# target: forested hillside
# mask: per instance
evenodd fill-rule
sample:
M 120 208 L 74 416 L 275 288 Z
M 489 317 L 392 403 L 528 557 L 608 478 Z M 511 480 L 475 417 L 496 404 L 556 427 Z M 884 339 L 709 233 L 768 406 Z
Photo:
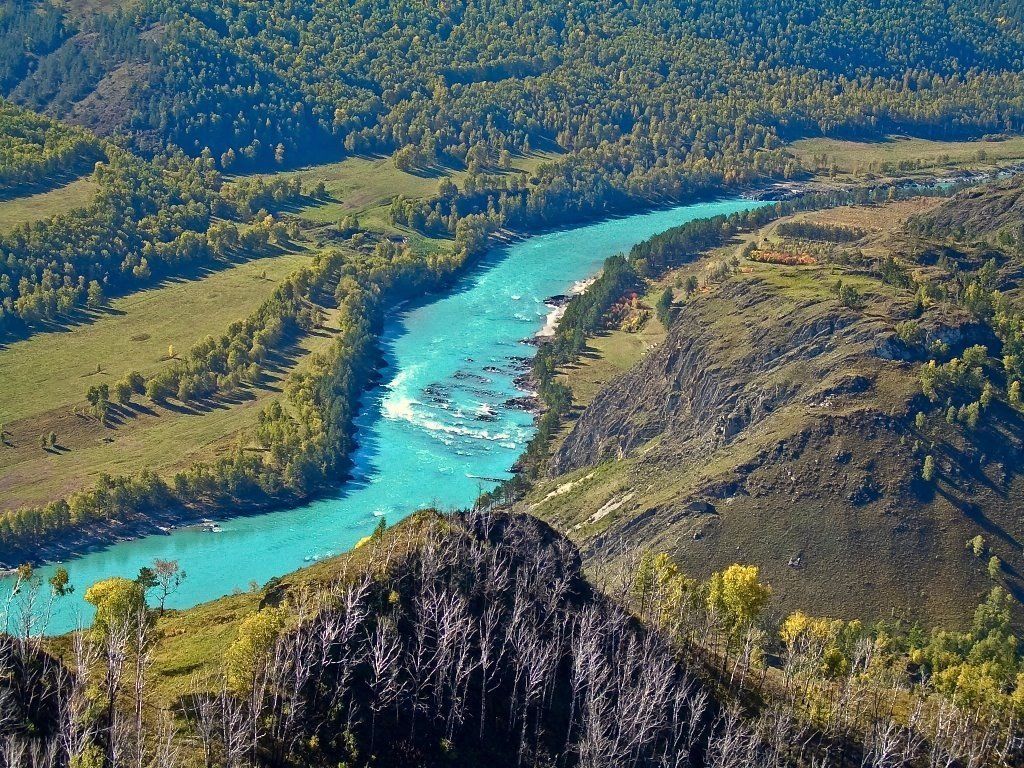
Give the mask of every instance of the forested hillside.
M 64 117 L 71 115 L 74 109 L 86 109 L 81 121 L 105 132 L 119 124 L 123 117 L 115 114 L 130 107 L 130 100 L 110 98 L 119 90 L 103 88 L 106 77 L 129 61 L 139 65 L 155 50 L 140 32 L 137 16 L 112 11 L 118 4 L 78 4 L 79 12 L 66 11 L 63 4 L 34 1 L 5 0 L 0 5 L 0 92 L 33 109 Z M 108 100 L 104 113 L 90 113 L 87 108 L 90 99 Z M 88 8 L 96 8 L 97 12 L 85 13 Z M 113 112 L 113 116 L 104 119 L 103 115 Z
M 167 51 L 157 65 L 162 75 L 133 128 L 156 131 L 193 152 L 208 146 L 217 155 L 230 149 L 244 159 L 268 162 L 281 144 L 286 158 L 312 136 L 331 138 L 353 152 L 416 145 L 426 165 L 437 155 L 464 159 L 477 144 L 492 152 L 521 149 L 525 141 L 552 140 L 573 151 L 610 144 L 626 163 L 649 166 L 668 148 L 680 152 L 679 160 L 746 167 L 745 152 L 772 148 L 772 134 L 843 128 L 876 131 L 897 122 L 935 133 L 1007 128 L 1019 119 L 1019 85 L 1013 71 L 1019 64 L 1020 20 L 979 13 L 972 4 L 931 4 L 908 15 L 904 4 L 890 1 L 859 15 L 859 3 L 832 4 L 821 14 L 816 3 L 752 4 L 701 2 L 683 9 L 665 1 L 623 7 L 611 3 L 557 4 L 482 2 L 433 9 L 376 2 L 358 4 L 241 2 L 212 7 L 175 0 L 156 4 L 166 26 Z M 963 75 L 972 70 L 988 73 L 965 84 Z
M 821 132 L 875 136 L 894 129 L 949 138 L 1019 128 L 1024 120 L 1024 81 L 1019 74 L 1024 27 L 1016 8 L 955 2 L 913 5 L 891 0 L 861 10 L 859 3 L 818 4 L 796 0 L 783 4 L 702 2 L 684 8 L 663 0 L 632 5 L 480 2 L 433 8 L 369 1 L 352 5 L 303 1 L 206 3 L 179 0 L 141 0 L 87 13 L 48 3 L 6 3 L 0 16 L 0 90 L 10 99 L 120 139 L 166 166 L 168 144 L 202 160 L 200 176 L 173 201 L 160 202 L 147 186 L 134 198 L 105 193 L 90 212 L 18 235 L 2 246 L 8 262 L 0 329 L 49 322 L 82 304 L 91 281 L 102 291 L 118 291 L 168 260 L 158 246 L 171 244 L 188 260 L 198 241 L 177 239 L 183 230 L 202 232 L 218 210 L 208 202 L 220 186 L 216 172 L 275 166 L 340 154 L 394 152 L 397 167 L 423 172 L 442 166 L 466 167 L 470 176 L 462 187 L 450 183 L 428 200 L 395 200 L 393 221 L 433 236 L 453 236 L 462 217 L 486 213 L 490 226 L 527 228 L 721 190 L 729 185 L 800 173 L 800 165 L 782 149 L 784 139 Z M 100 150 L 91 135 L 4 106 L 11 146 L 0 155 L 0 177 L 8 187 L 79 169 Z M 567 154 L 529 174 L 498 173 L 531 148 L 556 146 Z M 128 212 L 146 218 L 157 209 L 188 211 L 155 237 L 118 220 Z M 74 244 L 74 262 L 58 279 L 42 261 Z M 93 238 L 101 231 L 114 236 L 114 248 L 97 257 Z
M 235 168 L 308 158 L 310 153 L 383 151 L 407 146 L 412 164 L 499 160 L 501 153 L 552 140 L 572 151 L 599 150 L 586 160 L 625 174 L 656 178 L 656 168 L 684 168 L 699 174 L 739 174 L 776 169 L 770 154 L 780 138 L 821 131 L 876 134 L 896 126 L 922 134 L 948 136 L 1011 129 L 1021 124 L 1021 17 L 1013 4 L 949 2 L 816 3 L 806 0 L 779 3 L 708 0 L 682 6 L 663 0 L 624 5 L 611 3 L 463 2 L 438 7 L 367 0 L 358 3 L 236 0 L 213 4 L 188 0 L 141 0 L 116 13 L 79 16 L 46 4 L 9 2 L 0 29 L 0 88 L 15 100 L 105 131 L 126 133 L 140 145 L 160 147 L 170 140 L 195 155 L 207 147 L 222 165 Z

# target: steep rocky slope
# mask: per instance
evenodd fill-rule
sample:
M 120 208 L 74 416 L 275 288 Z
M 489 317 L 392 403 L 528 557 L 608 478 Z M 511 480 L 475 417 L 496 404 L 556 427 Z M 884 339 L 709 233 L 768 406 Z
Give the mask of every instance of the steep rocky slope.
M 1006 227 L 1019 233 L 1021 223 L 1024 219 L 1024 185 L 1017 176 L 997 184 L 975 188 L 962 193 L 953 201 L 922 217 L 915 221 L 915 229 L 943 236 L 954 236 L 961 240 L 965 238 L 986 238 Z
M 789 241 L 762 232 L 773 248 L 814 254 L 815 265 L 789 266 L 744 260 L 732 276 L 697 293 L 681 307 L 664 343 L 596 396 L 551 459 L 552 475 L 529 499 L 529 506 L 581 540 L 593 564 L 641 547 L 669 551 L 695 576 L 738 562 L 758 563 L 780 595 L 782 606 L 847 617 L 878 618 L 897 615 L 943 622 L 963 622 L 992 583 L 986 567 L 991 554 L 1004 563 L 996 579 L 1018 594 L 1024 524 L 1017 508 L 1024 431 L 1018 412 L 995 400 L 975 429 L 945 423 L 943 408 L 923 396 L 919 376 L 921 364 L 942 344 L 946 360 L 979 343 L 998 359 L 999 342 L 990 327 L 950 301 L 935 301 L 918 318 L 913 287 L 901 288 L 879 279 L 879 259 L 894 253 L 934 254 L 935 244 L 888 231 L 885 215 L 864 210 L 865 236 L 853 248 Z M 932 269 L 925 258 L 907 263 L 917 280 L 924 281 Z M 937 471 L 932 483 L 922 478 L 924 457 L 931 454 Z M 803 218 L 841 223 L 849 209 Z M 965 544 L 979 534 L 985 542 L 981 557 Z M 836 295 L 836 280 L 856 290 L 843 301 Z M 926 425 L 915 424 L 918 411 L 927 412 Z

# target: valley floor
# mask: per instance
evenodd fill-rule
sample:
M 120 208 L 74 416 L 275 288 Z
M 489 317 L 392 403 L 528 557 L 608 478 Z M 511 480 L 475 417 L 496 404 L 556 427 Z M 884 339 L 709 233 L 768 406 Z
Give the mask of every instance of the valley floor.
M 342 217 L 354 215 L 361 229 L 411 244 L 420 253 L 440 252 L 451 246 L 449 241 L 433 240 L 390 223 L 387 208 L 396 194 L 414 197 L 431 194 L 443 176 L 459 182 L 464 172 L 445 168 L 429 174 L 399 172 L 390 158 L 352 158 L 337 163 L 283 172 L 283 176 L 301 175 L 309 184 L 322 179 L 327 193 L 322 200 L 305 202 L 281 213 L 303 227 L 303 242 L 272 256 L 240 262 L 113 301 L 106 310 L 65 331 L 44 332 L 0 350 L 0 420 L 7 436 L 0 452 L 0 510 L 45 503 L 92 484 L 102 474 L 118 475 L 146 466 L 167 477 L 199 460 L 208 460 L 234 444 L 247 444 L 260 408 L 278 395 L 284 377 L 329 343 L 334 333 L 329 305 L 318 331 L 299 339 L 277 359 L 261 386 L 242 388 L 234 397 L 189 405 L 140 403 L 114 410 L 106 425 L 90 415 L 84 397 L 87 386 L 113 382 L 130 369 L 153 374 L 202 337 L 220 334 L 232 321 L 245 317 L 283 278 L 308 261 L 312 252 L 339 244 L 336 227 Z M 671 482 L 649 477 L 650 490 L 638 490 L 621 478 L 639 471 L 632 459 L 541 488 L 531 497 L 543 514 L 559 523 L 581 541 L 598 540 L 613 523 L 646 506 L 662 504 L 692 492 L 731 464 L 751 460 L 763 444 L 756 441 L 731 445 L 729 453 L 698 467 L 673 472 Z M 987 152 L 988 142 L 947 145 L 897 139 L 882 146 L 812 140 L 794 145 L 794 154 L 807 162 L 826 153 L 836 157 L 871 156 L 873 177 L 907 169 L 924 172 L 963 167 L 988 167 L 1016 157 L 1018 138 L 999 142 L 1000 152 Z M 573 390 L 577 417 L 615 377 L 626 372 L 666 338 L 664 326 L 653 316 L 638 332 L 613 331 L 592 339 L 587 354 L 562 374 Z M 775 316 L 779 318 L 829 299 L 830 283 L 842 274 L 847 285 L 884 302 L 892 299 L 887 288 L 865 275 L 830 266 L 787 267 L 745 261 L 736 278 L 770 289 L 776 297 Z M 711 263 L 729 258 L 752 239 L 763 249 L 777 245 L 774 224 L 652 284 L 640 303 L 650 309 L 664 289 L 671 288 L 678 306 L 698 300 L 709 309 L 704 318 L 730 339 L 729 327 L 744 312 L 706 287 L 690 297 L 681 288 L 688 275 L 703 277 Z M 884 238 L 910 216 L 936 204 L 932 199 L 869 209 L 848 208 L 811 216 L 817 221 L 861 228 L 869 234 L 859 247 L 872 257 L 886 253 Z M 540 153 L 514 161 L 512 171 L 531 171 L 553 155 Z M 777 562 L 800 556 L 800 547 L 770 553 Z M 788 435 L 791 427 L 781 424 L 764 439 Z M 570 419 L 558 439 L 556 451 L 575 426 Z M 41 439 L 53 432 L 57 444 L 41 448 Z M 575 492 L 550 493 L 569 484 Z M 902 392 L 898 376 L 888 385 Z M 780 582 L 796 575 L 783 569 Z

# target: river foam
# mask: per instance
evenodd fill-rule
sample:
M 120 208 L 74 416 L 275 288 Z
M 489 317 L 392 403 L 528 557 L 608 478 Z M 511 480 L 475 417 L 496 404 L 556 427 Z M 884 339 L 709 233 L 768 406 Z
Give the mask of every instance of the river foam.
M 568 304 L 568 300 L 557 302 L 546 316 L 544 326 L 535 335 L 536 338 L 542 339 L 554 337 L 556 331 L 559 323 L 564 315 Z M 565 295 L 570 298 L 582 294 L 591 285 L 596 281 L 596 276 L 588 279 L 575 281 Z

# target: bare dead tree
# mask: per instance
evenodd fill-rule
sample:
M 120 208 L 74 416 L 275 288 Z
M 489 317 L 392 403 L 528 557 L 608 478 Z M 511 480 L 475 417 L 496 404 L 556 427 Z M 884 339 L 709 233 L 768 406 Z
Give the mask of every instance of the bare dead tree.
M 222 732 L 222 726 L 224 718 L 221 709 L 222 703 L 220 698 L 215 694 L 207 692 L 199 681 L 194 677 L 190 684 L 190 698 L 191 705 L 186 713 L 192 733 L 197 737 L 202 747 L 204 768 L 213 768 L 220 743 L 219 738 Z
M 873 721 L 865 734 L 863 757 L 861 762 L 862 768 L 897 768 L 902 765 L 902 757 L 904 734 L 903 729 L 893 718 L 880 718 Z
M 6 734 L 0 743 L 0 759 L 5 768 L 21 768 L 28 765 L 26 758 L 28 754 L 28 741 L 16 734 Z
M 227 689 L 226 680 L 220 696 L 219 722 L 223 764 L 224 768 L 246 768 L 254 765 L 253 759 L 255 750 L 251 742 L 253 727 L 251 720 L 251 713 L 245 702 L 235 696 Z
M 486 724 L 487 708 L 487 701 L 491 692 L 496 669 L 504 660 L 507 650 L 507 636 L 503 630 L 503 618 L 499 604 L 489 602 L 478 622 L 480 684 L 479 693 L 480 704 L 479 715 L 479 738 L 483 738 Z
M 132 696 L 134 711 L 133 725 L 135 762 L 136 768 L 144 768 L 147 760 L 146 747 L 146 729 L 143 717 L 145 702 L 145 689 L 152 658 L 151 627 L 147 607 L 143 603 L 138 607 L 138 612 L 131 624 L 132 634 L 131 644 L 133 653 L 133 683 Z
M 128 757 L 131 728 L 127 725 L 120 709 L 117 705 L 121 693 L 125 670 L 129 660 L 131 643 L 133 638 L 133 629 L 130 621 L 116 621 L 109 624 L 102 639 L 102 653 L 101 657 L 104 693 L 106 697 L 106 728 L 105 732 L 107 760 L 111 768 L 120 768 Z
M 91 641 L 84 630 L 80 629 L 72 634 L 72 666 L 61 679 L 61 687 L 58 738 L 64 753 L 69 759 L 78 758 L 85 753 L 90 744 L 94 744 L 96 733 L 96 725 L 89 713 L 91 705 L 88 693 L 89 679 L 91 673 L 97 666 L 100 654 L 100 644 Z
M 399 661 L 402 650 L 397 631 L 390 621 L 380 620 L 376 625 L 370 637 L 369 648 L 370 677 L 369 682 L 373 697 L 369 705 L 373 714 L 371 726 L 370 748 L 372 753 L 375 743 L 377 717 L 380 712 L 395 702 L 402 693 L 403 687 L 400 677 Z
M 745 723 L 739 708 L 736 704 L 731 704 L 717 719 L 717 725 L 714 729 L 715 737 L 710 740 L 707 764 L 710 768 L 739 768 L 758 764 L 753 756 L 755 740 Z
M 157 726 L 152 738 L 153 746 L 152 753 L 145 764 L 146 768 L 175 768 L 181 763 L 181 756 L 180 737 L 172 718 L 168 712 L 160 711 Z

